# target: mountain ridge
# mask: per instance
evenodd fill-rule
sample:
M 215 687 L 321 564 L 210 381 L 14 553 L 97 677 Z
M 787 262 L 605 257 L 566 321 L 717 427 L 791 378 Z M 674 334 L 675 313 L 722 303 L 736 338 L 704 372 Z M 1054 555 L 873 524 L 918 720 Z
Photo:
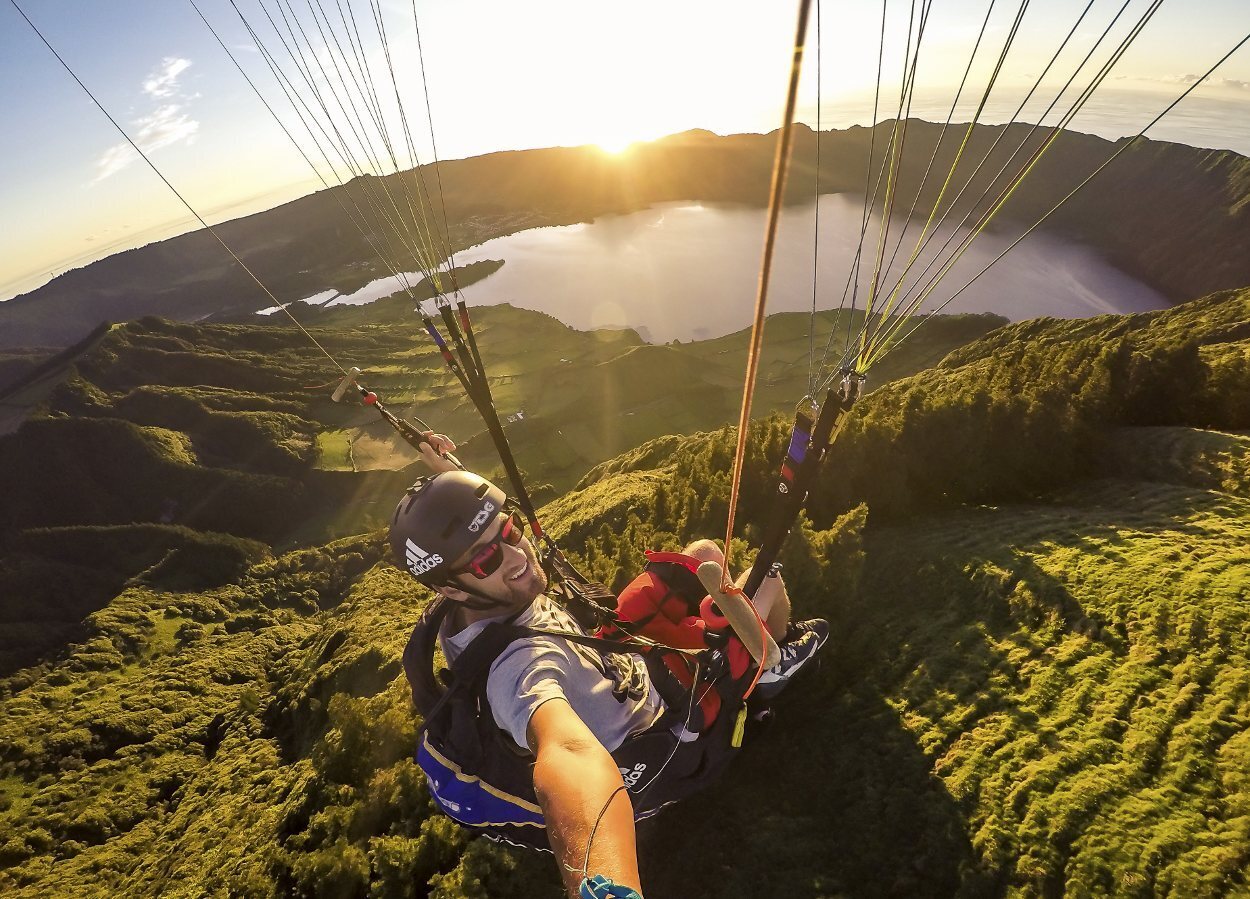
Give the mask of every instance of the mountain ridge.
M 575 223 L 677 200 L 765 204 L 774 148 L 773 135 L 716 135 L 691 131 L 639 146 L 621 157 L 611 157 L 593 146 L 505 152 L 439 163 L 452 221 L 450 244 L 454 251 L 527 228 Z M 1174 301 L 1250 283 L 1250 160 L 1237 154 L 1142 139 L 1042 228 L 1088 244 Z M 67 345 L 104 320 L 119 321 L 153 313 L 184 320 L 213 315 L 241 315 L 273 304 L 203 230 L 114 255 L 60 276 L 45 286 L 0 304 L 0 346 Z M 378 178 L 367 176 L 216 227 L 217 231 L 283 302 L 333 287 L 350 290 L 385 274 L 368 243 L 343 218 L 335 195 L 367 206 L 365 193 Z M 821 133 L 821 181 L 815 178 L 816 135 L 798 125 L 787 202 L 799 202 L 820 193 L 862 192 L 872 130 L 861 126 Z M 1002 220 L 1032 223 L 1107 157 L 1118 142 L 1066 131 L 1004 207 Z M 1049 133 L 1045 128 L 1026 140 L 1030 125 L 976 125 L 965 153 L 977 159 L 1005 129 L 1009 133 L 967 195 L 975 196 L 1018 143 L 1026 154 Z M 908 142 L 915 154 L 905 158 L 898 187 L 900 196 L 912 196 L 920 184 L 922 165 L 943 132 L 938 125 L 909 119 Z M 934 164 L 949 166 L 957 143 L 949 129 Z M 938 185 L 930 183 L 916 205 L 924 213 L 937 198 Z M 415 180 L 413 173 L 385 176 L 389 184 Z M 879 145 L 888 136 L 889 120 L 876 126 Z M 415 260 L 400 260 L 401 267 L 416 268 Z

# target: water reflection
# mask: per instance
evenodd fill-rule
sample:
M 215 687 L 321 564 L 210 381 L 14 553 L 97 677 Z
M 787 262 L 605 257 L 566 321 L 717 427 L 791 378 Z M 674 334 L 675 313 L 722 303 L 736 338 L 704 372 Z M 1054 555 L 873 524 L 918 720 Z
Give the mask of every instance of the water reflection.
M 575 328 L 634 327 L 651 341 L 706 339 L 748 327 L 754 308 L 766 216 L 761 208 L 688 202 L 662 204 L 632 214 L 605 216 L 592 223 L 534 229 L 489 241 L 455 257 L 458 265 L 489 259 L 505 259 L 502 270 L 463 290 L 471 305 L 507 303 L 548 313 Z M 1015 320 L 1041 316 L 1074 317 L 1153 310 L 1169 305 L 1163 295 L 1108 263 L 1088 247 L 1039 233 L 1028 237 L 946 309 L 951 312 L 994 312 Z M 836 308 L 845 296 L 861 303 L 872 283 L 879 219 L 870 220 L 859 284 L 847 285 L 862 222 L 862 199 L 848 194 L 820 197 L 820 246 L 815 278 L 818 308 Z M 814 202 L 783 211 L 769 299 L 769 311 L 807 311 L 813 301 Z M 944 303 L 1019 235 L 1019 227 L 982 233 L 923 305 L 926 312 Z M 902 234 L 902 222 L 894 222 L 882 258 L 895 263 L 880 280 L 886 292 L 898 280 L 920 236 L 924 223 L 915 222 Z M 367 303 L 396 292 L 396 281 L 388 276 L 347 295 L 319 294 L 315 298 L 330 305 Z M 953 231 L 944 226 L 913 265 L 906 285 L 927 283 L 921 276 Z M 956 247 L 966 230 L 961 230 L 949 246 Z M 420 280 L 420 273 L 409 273 L 412 284 Z M 940 271 L 945 255 L 929 271 Z
M 490 258 L 506 260 L 502 270 L 463 291 L 470 304 L 484 305 L 504 302 L 549 313 L 577 329 L 617 326 L 645 328 L 647 338 L 658 342 L 716 337 L 748 326 L 754 306 L 766 213 L 758 208 L 684 202 L 661 205 L 629 215 L 605 216 L 593 223 L 530 230 L 490 241 L 457 256 L 457 265 Z M 1042 316 L 1073 317 L 1151 310 L 1169 305 L 1163 295 L 1115 268 L 1088 247 L 1034 233 L 949 306 L 947 311 L 996 312 L 1014 320 Z M 861 228 L 862 200 L 846 194 L 821 197 L 817 305 L 823 309 L 840 305 Z M 805 311 L 812 304 L 814 203 L 784 211 L 769 300 L 770 311 Z M 928 310 L 944 302 L 1017 237 L 1019 230 L 982 234 L 924 305 Z M 905 234 L 893 268 L 881 283 L 891 286 L 902 271 L 921 233 L 917 222 Z M 861 301 L 871 281 L 878 221 L 869 223 L 865 265 L 857 291 Z M 913 266 L 909 284 L 932 259 L 951 231 L 945 228 Z M 883 257 L 889 261 L 902 225 L 896 222 Z

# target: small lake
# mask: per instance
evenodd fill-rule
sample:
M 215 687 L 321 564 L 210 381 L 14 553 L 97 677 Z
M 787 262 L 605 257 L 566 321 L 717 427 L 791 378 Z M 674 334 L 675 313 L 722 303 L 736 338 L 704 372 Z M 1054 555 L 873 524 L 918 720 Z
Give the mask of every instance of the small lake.
M 634 326 L 651 342 L 712 338 L 747 327 L 752 320 L 767 213 L 761 208 L 688 202 L 663 204 L 632 214 L 604 216 L 591 223 L 534 229 L 495 239 L 456 255 L 457 266 L 485 259 L 504 259 L 503 269 L 463 291 L 470 305 L 510 304 L 548 313 L 576 329 Z M 946 312 L 993 312 L 1015 320 L 1044 316 L 1071 318 L 1159 309 L 1170 305 L 1163 295 L 1118 269 L 1087 247 L 1037 232 L 1026 239 L 948 306 Z M 769 295 L 769 311 L 809 311 L 812 305 L 814 202 L 783 211 Z M 862 197 L 842 194 L 820 197 L 820 244 L 817 270 L 818 308 L 836 308 L 843 295 L 862 225 Z M 1003 230 L 982 232 L 925 303 L 926 312 L 945 302 L 1016 238 L 1022 229 L 1004 225 Z M 920 237 L 923 221 L 908 227 L 891 273 L 882 283 L 892 287 Z M 872 279 L 879 220 L 873 217 L 868 228 L 859 297 L 861 302 Z M 366 286 L 356 294 L 334 298 L 332 304 L 368 302 L 395 291 L 390 278 Z M 943 227 L 913 267 L 908 284 L 930 263 L 954 229 Z M 890 260 L 903 224 L 894 222 L 883 259 Z M 961 230 L 950 245 L 953 249 L 967 230 Z

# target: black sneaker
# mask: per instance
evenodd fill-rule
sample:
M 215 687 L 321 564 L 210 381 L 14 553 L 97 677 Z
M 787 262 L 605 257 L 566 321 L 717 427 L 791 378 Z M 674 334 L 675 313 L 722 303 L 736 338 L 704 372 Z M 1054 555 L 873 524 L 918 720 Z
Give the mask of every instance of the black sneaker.
M 829 638 L 829 624 L 821 618 L 791 624 L 785 641 L 780 647 L 782 657 L 779 663 L 761 674 L 752 698 L 767 701 L 779 694 L 792 676 L 812 658 Z

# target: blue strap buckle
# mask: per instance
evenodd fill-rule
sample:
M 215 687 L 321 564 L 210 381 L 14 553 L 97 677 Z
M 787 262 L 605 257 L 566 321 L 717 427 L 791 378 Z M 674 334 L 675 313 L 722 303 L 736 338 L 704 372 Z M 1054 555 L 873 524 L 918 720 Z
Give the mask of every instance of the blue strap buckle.
M 629 887 L 616 884 L 602 874 L 582 880 L 579 892 L 582 899 L 642 899 L 641 894 Z

